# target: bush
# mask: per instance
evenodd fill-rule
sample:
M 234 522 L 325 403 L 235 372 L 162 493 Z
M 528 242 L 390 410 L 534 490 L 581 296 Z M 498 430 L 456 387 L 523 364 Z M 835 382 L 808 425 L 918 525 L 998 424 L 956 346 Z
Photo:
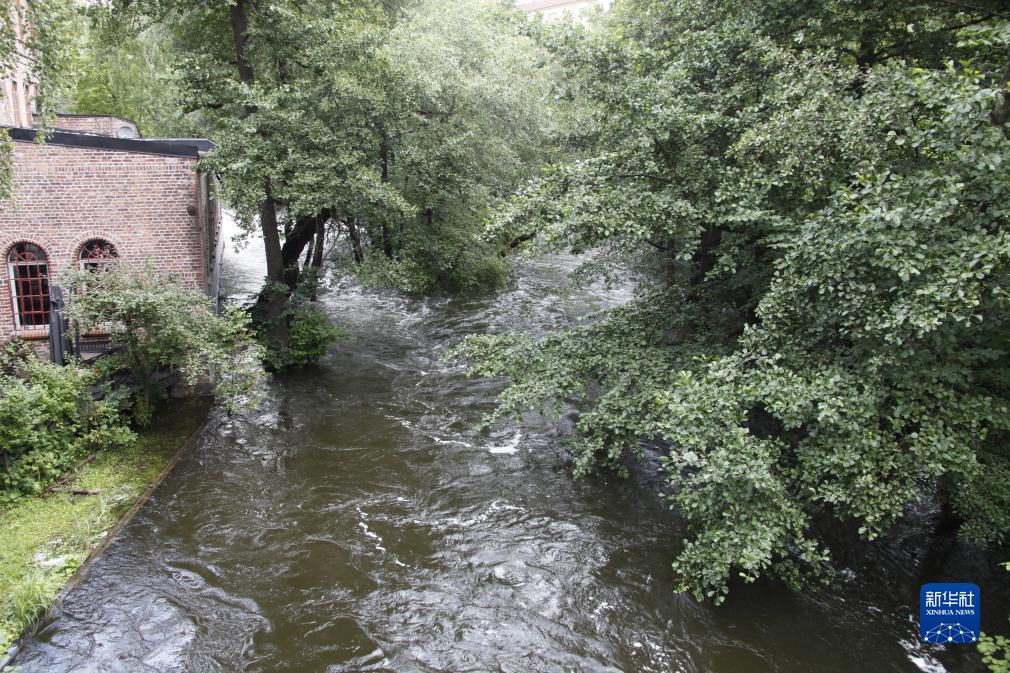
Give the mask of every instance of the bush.
M 982 656 L 983 662 L 993 673 L 1010 673 L 1010 638 L 997 634 L 987 634 L 983 631 L 977 644 L 977 649 Z M 1005 563 L 1004 567 L 1010 571 L 1010 563 Z
M 5 347 L 0 357 L 5 369 L 0 374 L 0 505 L 8 505 L 23 495 L 40 493 L 45 487 L 90 451 L 125 445 L 133 441 L 134 435 L 122 420 L 114 400 L 94 400 L 90 390 L 96 376 L 93 372 L 73 365 L 62 367 L 40 361 L 16 343 Z
M 268 368 L 274 371 L 298 368 L 316 364 L 333 344 L 347 337 L 347 332 L 329 322 L 325 314 L 303 297 L 296 295 L 289 303 L 283 319 L 288 321 L 288 343 L 285 348 L 268 337 L 269 330 L 262 326 L 259 332 L 259 337 L 265 348 L 264 360 Z
M 103 360 L 102 367 L 105 372 L 127 371 L 135 384 L 134 416 L 140 425 L 149 422 L 154 402 L 166 392 L 157 375 L 167 369 L 179 371 L 190 384 L 204 379 L 210 382 L 215 393 L 232 408 L 253 404 L 257 401 L 263 374 L 261 364 L 262 354 L 249 327 L 249 315 L 243 311 L 231 308 L 216 316 L 210 299 L 197 289 L 182 284 L 173 278 L 160 275 L 149 266 L 138 272 L 119 267 L 75 272 L 66 277 L 70 290 L 66 313 L 75 327 L 83 331 L 98 328 L 107 329 L 116 352 Z
M 381 255 L 372 254 L 364 262 L 352 270 L 363 286 L 371 288 L 386 288 L 395 289 L 411 294 L 427 294 L 435 289 L 435 279 L 411 259 L 391 260 Z
M 424 240 L 411 240 L 393 261 L 380 254 L 370 254 L 364 262 L 353 269 L 353 273 L 365 287 L 396 289 L 414 295 L 430 294 L 437 291 L 460 292 L 483 292 L 496 290 L 504 285 L 510 271 L 510 261 L 490 245 L 474 237 L 469 240 L 459 240 L 454 247 L 433 246 Z

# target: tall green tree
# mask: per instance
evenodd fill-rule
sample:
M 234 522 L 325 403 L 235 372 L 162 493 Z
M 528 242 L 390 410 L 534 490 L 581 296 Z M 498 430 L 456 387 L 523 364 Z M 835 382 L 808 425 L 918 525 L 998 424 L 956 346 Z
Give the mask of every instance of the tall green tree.
M 190 0 L 118 0 L 110 5 L 112 24 L 134 30 L 156 26 L 170 31 L 184 110 L 200 115 L 218 148 L 205 163 L 222 178 L 224 199 L 247 230 L 258 230 L 264 244 L 267 272 L 256 315 L 271 343 L 282 349 L 288 345 L 288 298 L 297 287 L 297 274 L 290 274 L 291 248 L 305 245 L 299 233 L 328 219 L 333 196 L 325 192 L 354 178 L 356 150 L 366 130 L 357 111 L 372 105 L 371 92 L 361 88 L 355 69 L 365 69 L 390 17 L 382 6 L 322 0 L 263 3 L 248 1 L 209 3 Z
M 114 114 L 123 116 L 135 122 L 142 135 L 150 137 L 188 137 L 204 135 L 206 131 L 200 114 L 186 114 L 180 104 L 182 95 L 177 77 L 176 62 L 178 56 L 172 48 L 171 32 L 157 24 L 140 24 L 129 29 L 112 20 L 104 6 L 96 5 L 87 8 L 82 14 L 78 30 L 81 45 L 75 66 L 74 86 L 68 96 L 67 111 L 80 114 Z
M 412 6 L 393 29 L 377 55 L 383 64 L 384 103 L 374 123 L 378 133 L 373 142 L 370 160 L 376 171 L 373 177 L 384 190 L 379 200 L 359 189 L 356 202 L 345 204 L 341 211 L 354 258 L 365 263 L 365 276 L 372 272 L 372 282 L 388 283 L 411 291 L 487 289 L 503 281 L 507 268 L 499 241 L 486 240 L 480 226 L 493 207 L 546 164 L 558 142 L 562 121 L 550 96 L 554 75 L 547 54 L 519 31 L 514 14 L 495 3 L 478 0 L 425 0 Z
M 769 0 L 735 4 L 682 0 L 629 0 L 596 32 L 546 30 L 543 38 L 569 66 L 568 95 L 585 101 L 592 119 L 584 134 L 589 150 L 528 185 L 492 224 L 496 235 L 534 238 L 555 249 L 611 251 L 631 260 L 642 276 L 639 299 L 589 325 L 544 336 L 473 337 L 459 349 L 479 375 L 509 377 L 496 419 L 555 400 L 585 397 L 591 408 L 578 421 L 574 470 L 581 475 L 603 466 L 621 471 L 649 445 L 661 447 L 669 497 L 690 527 L 674 564 L 680 589 L 721 602 L 732 578 L 754 579 L 766 573 L 796 584 L 831 570 L 828 544 L 815 521 L 837 518 L 870 540 L 885 533 L 908 505 L 926 494 L 936 497 L 967 539 L 1002 541 L 1010 527 L 1007 360 L 1007 194 L 1008 13 L 1000 2 L 853 2 Z
M 419 290 L 488 286 L 500 281 L 506 269 L 498 248 L 484 240 L 479 224 L 491 207 L 541 164 L 552 117 L 547 113 L 544 59 L 531 40 L 518 33 L 512 16 L 492 2 L 424 0 L 419 2 L 351 3 L 338 1 L 205 3 L 192 0 L 117 0 L 110 14 L 113 24 L 151 31 L 155 25 L 171 32 L 176 72 L 186 111 L 199 116 L 218 147 L 204 162 L 222 178 L 222 195 L 247 231 L 259 233 L 266 251 L 267 281 L 254 313 L 277 354 L 289 344 L 291 320 L 300 313 L 289 306 L 309 268 L 321 266 L 328 245 L 343 237 L 358 264 L 372 262 L 373 278 Z

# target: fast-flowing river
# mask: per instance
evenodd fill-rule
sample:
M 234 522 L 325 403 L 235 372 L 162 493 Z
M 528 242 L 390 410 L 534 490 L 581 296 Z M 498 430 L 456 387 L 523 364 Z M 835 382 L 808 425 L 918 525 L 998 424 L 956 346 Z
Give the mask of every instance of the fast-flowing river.
M 659 486 L 647 468 L 627 480 L 603 477 L 573 482 L 560 435 L 571 422 L 532 418 L 485 435 L 473 430 L 481 415 L 489 411 L 501 383 L 466 380 L 459 365 L 443 361 L 444 351 L 468 333 L 547 329 L 572 323 L 594 311 L 626 301 L 632 288 L 574 287 L 566 275 L 578 262 L 565 256 L 520 262 L 512 285 L 493 296 L 415 299 L 343 285 L 322 295 L 320 305 L 354 337 L 336 347 L 316 369 L 273 379 L 265 408 L 233 419 L 217 411 L 195 450 L 184 459 L 17 659 L 20 673 L 146 672 L 545 671 L 860 673 L 979 670 L 964 648 L 945 652 L 916 643 L 917 578 L 895 583 L 894 577 L 914 575 L 926 547 L 923 534 L 912 529 L 898 542 L 866 550 L 829 590 L 796 593 L 770 581 L 735 587 L 726 606 L 714 608 L 673 592 L 670 565 L 684 531 L 655 495 Z M 228 260 L 226 282 L 234 296 L 255 288 L 262 273 L 252 249 Z

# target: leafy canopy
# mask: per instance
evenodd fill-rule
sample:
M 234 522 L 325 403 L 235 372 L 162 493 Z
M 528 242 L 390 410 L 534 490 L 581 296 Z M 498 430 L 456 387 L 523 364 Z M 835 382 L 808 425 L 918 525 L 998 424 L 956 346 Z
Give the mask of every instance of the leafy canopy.
M 490 224 L 495 235 L 536 238 L 546 247 L 603 253 L 599 260 L 629 259 L 642 278 L 638 299 L 589 325 L 536 337 L 523 335 L 471 337 L 458 350 L 478 375 L 508 377 L 495 420 L 553 400 L 586 397 L 591 408 L 579 418 L 575 448 L 576 474 L 604 467 L 621 470 L 649 445 L 661 447 L 670 501 L 688 521 L 690 532 L 674 563 L 680 589 L 721 602 L 733 577 L 751 581 L 766 573 L 796 584 L 830 571 L 828 542 L 814 522 L 827 517 L 846 522 L 869 540 L 885 533 L 911 501 L 933 494 L 961 521 L 961 535 L 976 541 L 1003 541 L 1010 526 L 1008 476 L 1008 217 L 1007 52 L 1009 16 L 999 3 L 892 3 L 768 0 L 746 3 L 633 0 L 619 4 L 601 31 L 542 31 L 542 38 L 567 65 L 570 81 L 563 93 L 588 109 L 584 151 L 526 186 Z

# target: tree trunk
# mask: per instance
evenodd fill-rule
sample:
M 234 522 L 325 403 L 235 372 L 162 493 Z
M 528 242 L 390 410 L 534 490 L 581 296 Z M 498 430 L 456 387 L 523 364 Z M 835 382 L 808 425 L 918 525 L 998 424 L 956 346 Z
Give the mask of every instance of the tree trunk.
M 864 87 L 866 78 L 869 70 L 876 62 L 877 58 L 875 37 L 874 32 L 869 26 L 864 26 L 862 29 L 856 55 L 856 63 L 858 71 L 855 81 L 851 85 L 852 89 L 857 95 L 861 95 Z
M 394 256 L 390 237 L 387 225 L 384 222 L 381 226 L 382 245 L 383 253 L 387 259 L 392 260 Z
M 268 280 L 278 282 L 283 281 L 284 258 L 278 230 L 276 206 L 271 194 L 269 183 L 266 188 L 266 197 L 260 207 L 260 217 L 261 231 L 264 242 Z
M 286 321 L 282 320 L 287 298 L 277 285 L 284 281 L 281 246 L 277 224 L 276 204 L 272 196 L 272 190 L 269 180 L 263 185 L 264 195 L 259 211 L 267 268 L 267 282 L 257 301 L 254 311 L 257 320 L 268 325 L 271 337 L 281 349 L 288 345 L 288 331 Z M 237 70 L 241 81 L 251 87 L 255 81 L 255 73 L 246 55 L 246 44 L 248 33 L 248 16 L 247 9 L 252 0 L 237 0 L 230 10 L 230 20 L 233 36 Z M 254 105 L 244 105 L 242 118 L 246 118 L 257 111 Z
M 299 267 L 298 262 L 304 249 L 315 237 L 320 222 L 324 223 L 331 217 L 328 210 L 314 216 L 298 218 L 284 242 L 281 251 L 284 281 L 292 293 L 297 288 L 299 277 Z
M 353 257 L 356 264 L 360 264 L 364 262 L 364 257 L 360 238 L 360 234 L 355 221 L 353 218 L 347 221 L 348 234 L 351 241 Z
M 865 28 L 860 37 L 860 41 L 857 54 L 857 67 L 860 73 L 865 73 L 875 64 L 877 57 L 875 47 L 875 42 L 872 31 Z
M 1010 45 L 1007 46 L 1007 56 L 1008 62 L 1002 80 L 1002 91 L 998 99 L 997 104 L 990 114 L 990 118 L 992 123 L 997 126 L 1005 126 L 1010 119 L 1010 92 L 1006 91 L 1010 83 Z
M 266 197 L 260 207 L 260 221 L 266 255 L 267 271 L 267 282 L 259 296 L 254 311 L 255 318 L 268 326 L 270 337 L 280 348 L 286 348 L 288 343 L 288 324 L 283 318 L 286 306 L 288 293 L 283 289 L 284 279 L 284 271 L 283 258 L 277 224 L 276 206 L 268 183 L 266 190 Z
M 315 250 L 314 239 L 313 239 L 308 242 L 303 262 L 302 263 L 302 271 L 308 271 L 311 267 L 311 265 Z
M 381 183 L 388 183 L 389 163 L 389 150 L 387 140 L 384 132 L 380 144 L 381 170 Z M 381 225 L 382 248 L 387 259 L 393 260 L 393 250 L 388 225 L 384 220 Z
M 326 230 L 326 223 L 320 220 L 317 224 L 315 244 L 311 260 L 311 266 L 317 268 L 321 268 L 323 261 Z
M 941 504 L 940 513 L 935 526 L 929 539 L 928 546 L 919 567 L 919 583 L 927 583 L 945 575 L 951 559 L 958 547 L 958 534 L 963 520 L 957 515 L 949 501 L 944 500 Z
M 243 83 L 252 83 L 255 79 L 254 72 L 245 55 L 245 47 L 248 29 L 248 18 L 246 10 L 251 0 L 237 0 L 230 10 L 230 18 L 236 54 L 236 63 L 240 79 Z M 253 111 L 246 105 L 245 110 L 246 116 Z

